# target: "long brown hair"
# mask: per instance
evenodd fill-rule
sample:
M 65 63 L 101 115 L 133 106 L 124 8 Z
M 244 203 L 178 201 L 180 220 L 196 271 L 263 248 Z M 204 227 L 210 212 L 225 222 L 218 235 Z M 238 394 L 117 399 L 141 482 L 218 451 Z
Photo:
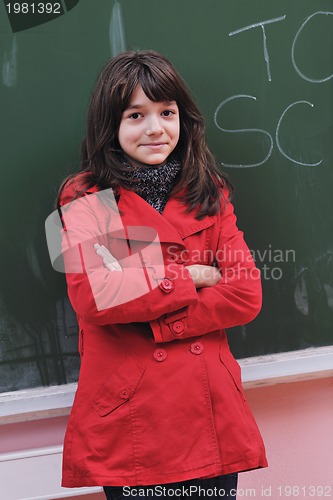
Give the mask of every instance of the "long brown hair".
M 196 208 L 197 212 L 196 218 L 200 219 L 207 215 L 214 215 L 220 210 L 221 196 L 221 188 L 226 187 L 231 195 L 232 187 L 227 179 L 219 170 L 206 142 L 203 118 L 184 82 L 171 63 L 165 56 L 153 51 L 129 51 L 112 58 L 101 71 L 92 94 L 88 111 L 86 136 L 83 141 L 81 150 L 82 164 L 81 172 L 87 173 L 82 184 L 82 193 L 94 184 L 100 189 L 113 188 L 116 193 L 119 186 L 126 187 L 124 173 L 125 166 L 122 160 L 121 150 L 118 140 L 118 132 L 123 113 L 128 107 L 133 92 L 139 84 L 148 98 L 154 102 L 169 101 L 177 101 L 180 117 L 180 137 L 174 153 L 181 162 L 181 175 L 173 194 L 181 192 L 184 203 L 189 211 Z M 78 174 L 74 174 L 64 181 L 60 190 L 68 180 Z M 222 194 L 222 202 L 226 201 Z

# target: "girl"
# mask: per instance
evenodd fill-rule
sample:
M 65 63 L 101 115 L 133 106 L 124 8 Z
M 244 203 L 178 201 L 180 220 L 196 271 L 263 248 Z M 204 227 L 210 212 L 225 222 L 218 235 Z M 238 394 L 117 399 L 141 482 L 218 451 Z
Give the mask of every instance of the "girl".
M 231 186 L 218 169 L 205 141 L 203 119 L 183 81 L 166 57 L 151 51 L 122 53 L 106 64 L 99 77 L 90 102 L 86 135 L 82 150 L 82 171 L 63 182 L 58 201 L 63 223 L 63 248 L 69 296 L 78 319 L 81 368 L 78 387 L 65 438 L 63 466 L 63 487 L 102 485 L 109 499 L 120 499 L 130 495 L 199 497 L 211 489 L 216 497 L 235 498 L 238 472 L 267 466 L 263 442 L 243 393 L 239 366 L 231 354 L 224 329 L 249 322 L 258 314 L 261 306 L 261 279 L 238 227 L 230 200 Z

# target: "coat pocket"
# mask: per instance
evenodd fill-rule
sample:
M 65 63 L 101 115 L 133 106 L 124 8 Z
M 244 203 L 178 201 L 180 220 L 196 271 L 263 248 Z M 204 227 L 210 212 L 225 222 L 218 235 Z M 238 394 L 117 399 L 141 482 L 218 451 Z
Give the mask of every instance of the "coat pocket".
M 93 409 L 102 417 L 107 415 L 123 404 L 131 399 L 134 394 L 145 371 L 145 367 L 133 356 L 129 356 L 111 376 L 109 380 L 100 387 L 92 404 Z
M 221 345 L 220 347 L 219 356 L 221 362 L 228 372 L 232 379 L 237 389 L 241 396 L 243 401 L 245 401 L 245 397 L 243 391 L 241 379 L 241 370 L 240 366 L 229 350 L 225 346 Z

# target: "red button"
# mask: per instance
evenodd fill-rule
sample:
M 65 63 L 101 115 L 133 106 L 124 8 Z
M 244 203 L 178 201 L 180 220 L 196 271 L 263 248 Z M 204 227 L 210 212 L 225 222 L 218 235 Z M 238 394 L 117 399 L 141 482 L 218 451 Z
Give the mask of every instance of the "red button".
M 128 389 L 124 389 L 119 393 L 121 394 L 119 394 L 122 399 L 128 399 L 130 396 L 130 390 Z
M 163 349 L 156 349 L 154 352 L 154 357 L 157 361 L 161 362 L 165 360 L 167 357 L 167 352 Z
M 190 349 L 193 354 L 200 355 L 203 351 L 203 346 L 200 342 L 196 342 L 192 344 L 191 345 Z
M 184 333 L 185 326 L 183 321 L 175 321 L 172 325 L 172 329 L 174 333 L 174 334 L 178 335 L 182 335 L 183 331 Z
M 167 293 L 168 293 L 174 288 L 174 284 L 173 283 L 170 279 L 166 278 L 164 278 L 159 285 L 161 289 L 162 289 Z

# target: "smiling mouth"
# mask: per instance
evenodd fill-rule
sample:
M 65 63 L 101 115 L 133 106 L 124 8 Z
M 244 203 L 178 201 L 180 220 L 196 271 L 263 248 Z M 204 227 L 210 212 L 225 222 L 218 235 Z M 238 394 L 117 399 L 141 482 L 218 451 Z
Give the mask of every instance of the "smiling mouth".
M 148 143 L 146 144 L 142 144 L 142 146 L 152 148 L 158 148 L 162 147 L 166 145 L 166 143 Z

